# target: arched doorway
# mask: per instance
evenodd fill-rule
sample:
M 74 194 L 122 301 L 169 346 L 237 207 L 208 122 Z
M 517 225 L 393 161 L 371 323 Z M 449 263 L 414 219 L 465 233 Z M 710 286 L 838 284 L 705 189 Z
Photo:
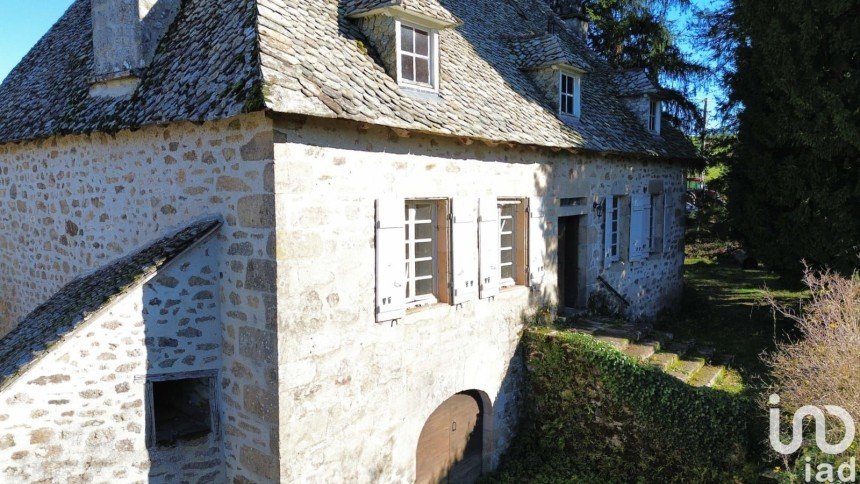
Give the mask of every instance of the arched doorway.
M 416 454 L 416 480 L 417 484 L 440 483 L 451 484 L 474 483 L 482 473 L 483 450 L 484 404 L 480 394 L 476 391 L 467 391 L 455 395 L 444 402 L 432 413 L 425 423 L 419 439 Z

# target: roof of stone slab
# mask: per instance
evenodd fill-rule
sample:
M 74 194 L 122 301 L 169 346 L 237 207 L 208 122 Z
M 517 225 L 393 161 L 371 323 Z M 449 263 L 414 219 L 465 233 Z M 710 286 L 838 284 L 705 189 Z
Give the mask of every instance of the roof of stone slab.
M 78 0 L 0 86 L 0 143 L 72 133 L 106 132 L 174 121 L 206 121 L 258 110 L 345 119 L 420 132 L 484 140 L 609 153 L 647 155 L 678 159 L 696 158 L 694 148 L 683 134 L 668 126 L 659 137 L 652 135 L 622 103 L 615 81 L 615 72 L 591 52 L 582 39 L 567 31 L 544 0 L 389 0 L 397 4 L 412 2 L 424 9 L 433 6 L 464 22 L 459 28 L 440 30 L 442 72 L 439 97 L 416 96 L 402 90 L 386 71 L 378 54 L 347 13 L 382 0 L 185 0 L 176 21 L 162 40 L 151 65 L 142 73 L 142 84 L 130 100 L 116 101 L 88 97 L 88 84 L 92 63 L 90 0 Z M 591 67 L 583 84 L 582 117 L 577 123 L 562 121 L 512 50 L 510 39 L 545 34 L 549 19 L 554 19 L 559 45 Z
M 437 19 L 449 25 L 457 25 L 461 24 L 461 20 L 456 17 L 436 0 L 343 0 L 344 10 L 348 16 L 354 16 L 359 15 L 379 9 L 390 7 L 400 7 L 408 11 L 412 11 L 433 18 Z
M 586 72 L 590 68 L 589 63 L 569 49 L 557 34 L 543 34 L 541 35 L 511 39 L 511 48 L 522 69 L 537 69 L 559 65 L 566 65 L 578 68 Z
M 616 73 L 614 77 L 616 83 L 622 96 L 635 96 L 645 94 L 659 94 L 662 90 L 649 78 L 645 69 L 626 69 Z
M 131 255 L 122 258 L 90 274 L 72 281 L 23 319 L 16 328 L 0 340 L 0 391 L 22 374 L 66 336 L 129 290 L 179 256 L 220 227 L 221 221 L 214 219 L 208 219 L 195 223 L 180 231 L 159 240 Z
M 131 99 L 119 100 L 89 97 L 89 80 L 93 74 L 92 26 L 90 0 L 76 0 L 61 18 L 24 58 L 0 86 L 0 143 L 41 138 L 57 134 L 75 134 L 102 131 L 109 132 L 172 121 L 204 121 L 224 118 L 263 107 L 258 100 L 260 81 L 255 24 L 256 12 L 254 0 L 185 0 L 175 21 L 160 43 L 151 63 L 142 75 L 141 84 Z

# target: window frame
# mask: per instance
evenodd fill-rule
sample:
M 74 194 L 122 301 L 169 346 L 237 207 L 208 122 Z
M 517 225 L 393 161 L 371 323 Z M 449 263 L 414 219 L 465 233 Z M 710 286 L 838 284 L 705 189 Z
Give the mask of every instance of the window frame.
M 648 127 L 649 131 L 656 134 L 660 134 L 661 130 L 662 106 L 662 101 L 654 98 L 649 98 L 649 104 Z
M 522 268 L 520 266 L 522 263 L 520 252 L 523 249 L 520 232 L 523 228 L 520 206 L 523 202 L 518 199 L 498 199 L 499 221 L 499 287 L 504 288 L 516 286 L 518 277 Z M 503 262 L 502 253 L 510 250 L 511 256 L 511 262 L 507 263 Z M 506 235 L 510 235 L 511 241 L 511 246 L 507 247 L 503 246 L 502 239 Z M 509 265 L 511 268 L 511 277 L 502 277 L 503 268 Z M 511 226 L 510 231 L 504 231 L 504 223 L 505 219 L 511 220 Z M 503 210 L 507 207 L 513 207 L 513 213 L 509 216 L 504 215 Z
M 581 117 L 581 104 L 582 82 L 582 75 L 568 70 L 560 69 L 557 76 L 558 90 L 558 111 L 560 115 L 578 119 Z M 572 78 L 574 89 L 572 93 L 566 91 L 566 78 Z M 572 113 L 566 110 L 567 100 L 570 99 L 572 107 Z
M 405 215 L 404 224 L 406 249 L 410 252 L 406 254 L 405 263 L 406 263 L 405 272 L 406 284 L 404 288 L 406 292 L 406 309 L 435 304 L 440 302 L 439 283 L 439 264 L 440 260 L 438 224 L 440 208 L 437 201 L 424 199 L 406 199 L 404 205 Z M 426 239 L 415 239 L 415 212 L 418 205 L 425 205 L 431 207 L 431 214 L 428 222 L 431 226 L 431 257 L 418 258 L 415 253 L 415 245 L 419 243 L 427 243 Z M 418 262 L 425 262 L 428 258 L 431 264 L 431 274 L 427 276 L 411 276 Z M 415 283 L 420 280 L 426 280 L 431 279 L 433 288 L 432 293 L 419 295 L 415 292 Z
M 607 230 L 610 230 L 610 251 L 609 258 L 610 262 L 617 262 L 621 260 L 622 247 L 621 246 L 621 202 L 624 196 L 620 195 L 612 195 L 612 206 L 607 208 L 606 220 L 607 226 Z
M 145 380 L 145 436 L 147 449 L 152 452 L 164 451 L 180 446 L 183 442 L 175 442 L 168 444 L 158 444 L 156 431 L 154 387 L 153 383 L 158 382 L 198 379 L 208 379 L 209 390 L 210 432 L 205 436 L 188 441 L 193 445 L 197 442 L 206 439 L 220 440 L 220 409 L 218 405 L 219 397 L 218 381 L 219 371 L 215 369 L 205 370 L 147 375 L 140 378 L 135 378 L 136 382 L 141 379 Z
M 439 89 L 439 41 L 438 30 L 418 24 L 397 19 L 395 20 L 396 66 L 396 78 L 399 86 L 422 91 L 437 93 Z M 402 47 L 402 31 L 404 27 L 416 30 L 427 32 L 429 39 L 429 49 L 426 58 L 429 63 L 428 72 L 430 82 L 426 83 L 408 80 L 403 78 L 402 67 L 402 56 L 407 55 L 413 58 L 425 58 L 425 57 L 413 52 L 405 52 Z M 413 39 L 413 51 L 415 45 Z

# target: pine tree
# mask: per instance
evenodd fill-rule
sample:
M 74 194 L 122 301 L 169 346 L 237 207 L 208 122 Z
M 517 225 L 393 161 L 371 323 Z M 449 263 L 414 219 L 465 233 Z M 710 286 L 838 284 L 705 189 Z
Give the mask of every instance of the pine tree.
M 733 99 L 741 108 L 738 119 L 738 143 L 730 174 L 729 208 L 732 221 L 755 256 L 779 270 L 797 270 L 802 260 L 848 273 L 858 267 L 860 258 L 860 71 L 860 2 L 856 0 L 734 0 L 732 15 L 736 71 L 729 76 Z

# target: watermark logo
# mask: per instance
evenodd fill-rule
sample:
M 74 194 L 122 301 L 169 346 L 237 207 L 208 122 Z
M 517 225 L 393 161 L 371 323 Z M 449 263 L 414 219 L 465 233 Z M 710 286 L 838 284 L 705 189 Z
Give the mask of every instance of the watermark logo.
M 813 417 L 815 421 L 815 436 L 816 444 L 822 452 L 833 455 L 841 454 L 847 450 L 853 442 L 855 437 L 855 423 L 851 415 L 842 407 L 830 405 L 823 406 L 827 412 L 841 420 L 845 429 L 845 437 L 836 445 L 828 443 L 826 435 L 826 420 L 824 412 L 818 407 L 810 405 L 802 407 L 795 412 L 792 423 L 792 438 L 789 444 L 784 444 L 780 438 L 780 397 L 774 394 L 770 396 L 770 441 L 774 450 L 784 455 L 792 454 L 798 451 L 802 444 L 803 437 L 802 432 L 803 420 L 807 417 Z
M 795 412 L 792 421 L 792 438 L 788 444 L 784 444 L 780 437 L 780 397 L 774 394 L 769 397 L 770 411 L 770 442 L 773 449 L 780 454 L 787 455 L 793 454 L 801 448 L 803 441 L 803 422 L 806 417 L 812 417 L 815 421 L 815 438 L 816 444 L 821 451 L 827 454 L 836 455 L 843 453 L 851 446 L 855 438 L 855 423 L 851 415 L 842 407 L 825 404 L 824 409 L 831 415 L 839 419 L 843 425 L 845 434 L 842 440 L 835 444 L 830 444 L 827 440 L 827 426 L 825 413 L 822 409 L 816 406 L 809 405 L 802 407 Z M 822 463 L 816 467 L 815 479 L 819 482 L 833 482 L 836 475 L 841 482 L 856 482 L 856 459 L 852 458 L 841 465 L 837 471 L 832 464 Z M 812 482 L 813 472 L 811 457 L 806 457 L 805 474 L 806 482 Z

